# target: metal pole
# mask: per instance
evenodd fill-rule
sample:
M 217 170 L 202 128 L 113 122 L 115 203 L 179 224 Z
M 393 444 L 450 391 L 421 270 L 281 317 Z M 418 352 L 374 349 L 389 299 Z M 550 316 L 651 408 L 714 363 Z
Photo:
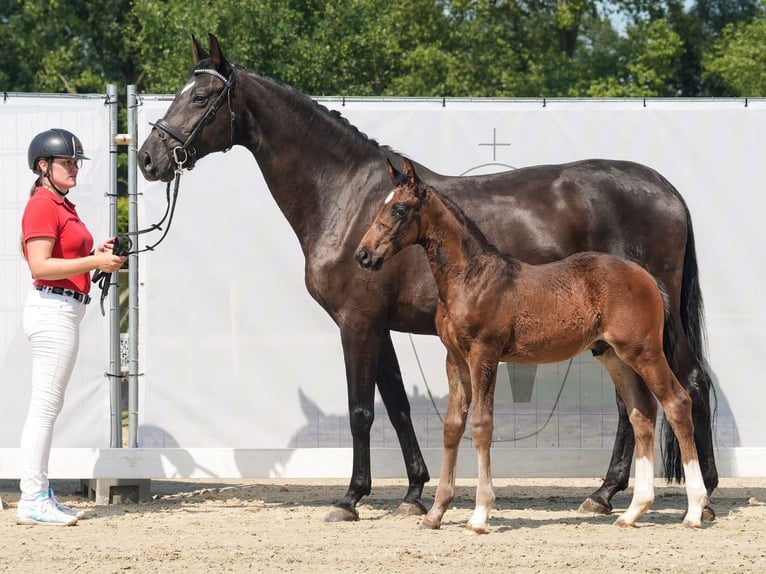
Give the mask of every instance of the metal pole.
M 138 254 L 132 254 L 129 260 L 129 351 L 128 389 L 129 413 L 128 422 L 129 448 L 138 448 L 138 378 L 139 374 L 138 363 Z M 129 205 L 129 231 L 134 232 L 138 231 L 137 188 L 137 118 L 138 102 L 135 85 L 128 85 L 127 92 L 128 130 L 130 142 L 128 146 L 128 183 Z M 136 247 L 139 246 L 138 236 L 134 234 Z
M 110 361 L 107 376 L 110 386 L 110 421 L 111 425 L 110 440 L 110 448 L 122 448 L 121 383 L 120 336 L 119 305 L 119 288 L 118 273 L 112 273 L 111 278 L 109 306 L 110 346 Z M 111 105 L 110 114 L 110 150 L 109 167 L 110 171 L 108 195 L 109 199 L 109 236 L 117 236 L 118 227 L 117 220 L 117 168 L 118 146 L 115 140 L 118 130 L 118 95 L 116 86 L 111 84 L 107 86 L 107 105 Z

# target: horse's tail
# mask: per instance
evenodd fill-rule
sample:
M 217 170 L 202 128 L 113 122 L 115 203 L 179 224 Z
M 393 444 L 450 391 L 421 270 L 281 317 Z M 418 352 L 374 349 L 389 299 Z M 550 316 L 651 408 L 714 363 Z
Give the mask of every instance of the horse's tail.
M 687 378 L 680 381 L 692 397 L 692 406 L 695 429 L 695 440 L 700 457 L 708 457 L 713 460 L 713 446 L 712 431 L 717 401 L 707 362 L 707 345 L 704 321 L 704 310 L 691 216 L 688 207 L 678 191 L 668 182 L 686 211 L 687 235 L 684 259 L 680 305 L 681 326 L 693 360 L 693 373 Z M 663 476 L 669 481 L 681 482 L 685 477 L 678 443 L 672 429 L 663 415 L 661 448 L 663 463 Z M 677 372 L 678 363 L 675 356 L 679 334 L 672 313 L 666 313 L 664 350 L 673 371 Z M 711 394 L 713 398 L 713 410 L 711 410 Z

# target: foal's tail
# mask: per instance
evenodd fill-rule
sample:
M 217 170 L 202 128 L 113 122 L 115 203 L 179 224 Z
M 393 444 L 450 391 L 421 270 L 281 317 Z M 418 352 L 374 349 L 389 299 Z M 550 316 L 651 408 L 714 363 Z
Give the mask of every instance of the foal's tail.
M 700 459 L 705 458 L 712 462 L 712 468 L 704 469 L 715 473 L 712 430 L 717 401 L 706 357 L 706 335 L 704 323 L 704 310 L 691 216 L 688 207 L 678 191 L 668 183 L 684 207 L 687 221 L 687 234 L 682 281 L 680 306 L 681 326 L 688 345 L 693 367 L 688 377 L 679 378 L 681 383 L 691 395 L 695 435 L 695 441 Z M 663 415 L 661 448 L 663 463 L 663 476 L 669 481 L 681 482 L 685 479 L 678 442 L 671 428 Z M 666 313 L 665 332 L 663 344 L 665 353 L 673 371 L 678 373 L 678 362 L 676 356 L 679 337 L 678 327 L 672 313 Z M 714 407 L 711 411 L 711 394 Z M 710 481 L 717 482 L 717 475 Z M 706 485 L 708 476 L 706 472 Z

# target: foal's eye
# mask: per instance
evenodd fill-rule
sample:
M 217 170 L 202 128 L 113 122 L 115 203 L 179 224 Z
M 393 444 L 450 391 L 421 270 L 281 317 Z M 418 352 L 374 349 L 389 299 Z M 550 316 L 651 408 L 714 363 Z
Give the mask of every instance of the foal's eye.
M 406 204 L 397 203 L 392 206 L 391 211 L 392 217 L 403 218 L 408 214 L 409 208 Z

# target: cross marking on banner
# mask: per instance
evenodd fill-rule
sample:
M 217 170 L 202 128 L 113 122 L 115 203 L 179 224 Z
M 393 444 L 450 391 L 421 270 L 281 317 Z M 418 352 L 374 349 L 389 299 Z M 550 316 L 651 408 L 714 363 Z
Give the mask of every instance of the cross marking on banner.
M 493 128 L 493 139 L 492 143 L 479 143 L 478 146 L 491 146 L 493 154 L 493 161 L 496 161 L 496 152 L 498 146 L 506 146 L 510 147 L 512 145 L 509 143 L 498 143 L 496 135 L 496 128 Z

